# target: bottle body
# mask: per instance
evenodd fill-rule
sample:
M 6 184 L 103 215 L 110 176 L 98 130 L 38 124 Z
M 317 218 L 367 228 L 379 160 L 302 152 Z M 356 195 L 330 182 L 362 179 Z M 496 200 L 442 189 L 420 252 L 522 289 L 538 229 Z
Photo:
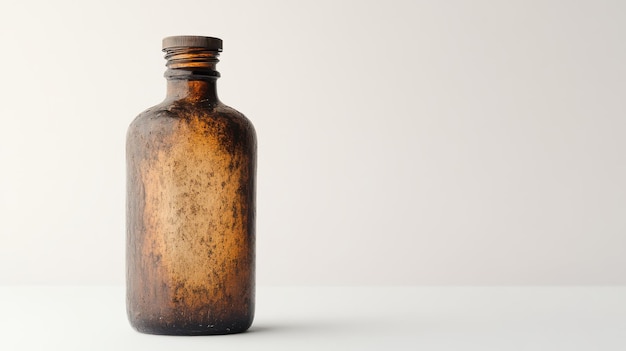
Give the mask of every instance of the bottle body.
M 245 331 L 251 325 L 254 313 L 255 275 L 255 204 L 256 136 L 252 124 L 242 114 L 214 99 L 205 99 L 202 94 L 171 95 L 163 103 L 145 111 L 130 124 L 127 136 L 127 313 L 132 326 L 139 331 L 152 334 L 193 335 L 227 334 Z M 182 80 L 175 83 L 196 94 L 215 82 Z

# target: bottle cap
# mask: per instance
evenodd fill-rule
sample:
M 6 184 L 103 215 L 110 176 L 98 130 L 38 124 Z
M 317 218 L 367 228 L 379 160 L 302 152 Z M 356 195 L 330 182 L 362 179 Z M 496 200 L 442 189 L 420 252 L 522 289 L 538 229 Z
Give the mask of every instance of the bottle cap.
M 197 36 L 171 36 L 163 39 L 162 43 L 162 47 L 164 51 L 170 48 L 181 47 L 193 47 L 202 48 L 213 51 L 222 51 L 222 40 L 218 38 L 211 37 Z

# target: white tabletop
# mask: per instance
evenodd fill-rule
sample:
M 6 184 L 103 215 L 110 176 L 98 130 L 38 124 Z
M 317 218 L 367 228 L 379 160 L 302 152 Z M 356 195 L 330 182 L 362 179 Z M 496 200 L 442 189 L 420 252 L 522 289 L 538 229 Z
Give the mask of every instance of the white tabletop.
M 133 331 L 126 320 L 124 287 L 0 287 L 0 350 L 308 350 L 551 350 L 626 350 L 626 287 L 396 287 L 392 288 L 346 287 L 260 287 L 257 292 L 257 310 L 254 324 L 247 333 L 223 336 L 181 337 L 146 335 Z

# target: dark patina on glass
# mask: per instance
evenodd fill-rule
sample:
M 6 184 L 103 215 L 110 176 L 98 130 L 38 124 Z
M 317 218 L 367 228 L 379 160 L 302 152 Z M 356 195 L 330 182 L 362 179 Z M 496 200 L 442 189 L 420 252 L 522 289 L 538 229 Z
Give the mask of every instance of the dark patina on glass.
M 215 37 L 177 36 L 163 39 L 163 49 L 167 63 L 167 95 L 164 101 L 138 115 L 128 128 L 126 149 L 127 167 L 127 234 L 126 238 L 127 310 L 131 325 L 140 332 L 155 334 L 186 335 L 226 334 L 242 332 L 250 328 L 254 313 L 255 275 L 255 207 L 256 137 L 252 124 L 244 115 L 220 102 L 216 92 L 216 81 L 220 75 L 215 68 L 223 42 Z

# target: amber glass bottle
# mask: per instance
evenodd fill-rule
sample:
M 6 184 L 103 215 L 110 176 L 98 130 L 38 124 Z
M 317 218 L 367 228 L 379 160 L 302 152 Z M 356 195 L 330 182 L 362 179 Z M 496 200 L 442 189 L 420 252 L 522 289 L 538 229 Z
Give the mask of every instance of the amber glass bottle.
M 127 311 L 131 325 L 140 332 L 156 334 L 191 335 L 225 334 L 246 331 L 251 324 L 254 312 L 255 236 L 255 190 L 256 138 L 253 126 L 244 115 L 220 102 L 216 93 L 216 80 L 220 75 L 215 68 L 223 42 L 218 38 L 191 36 L 166 37 L 162 42 L 166 60 L 167 96 L 163 102 L 141 113 L 129 126 L 126 145 L 127 161 Z

